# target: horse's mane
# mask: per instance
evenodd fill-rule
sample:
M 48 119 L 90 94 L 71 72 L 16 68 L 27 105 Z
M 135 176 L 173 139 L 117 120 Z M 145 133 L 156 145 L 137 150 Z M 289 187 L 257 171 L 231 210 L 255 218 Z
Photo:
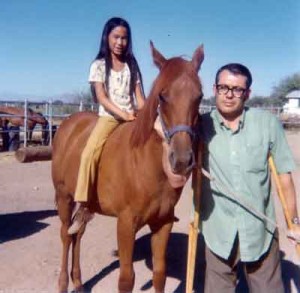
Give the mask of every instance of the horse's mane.
M 135 147 L 145 144 L 149 138 L 153 129 L 154 123 L 157 115 L 158 99 L 158 94 L 156 89 L 157 87 L 157 81 L 154 83 L 149 95 L 145 102 L 145 104 L 141 111 L 139 112 L 133 128 L 130 141 L 132 146 Z
M 191 66 L 187 66 L 188 62 L 180 57 L 175 57 L 166 61 L 166 63 L 161 70 L 161 72 L 154 82 L 149 95 L 142 110 L 140 111 L 136 120 L 134 124 L 130 140 L 132 147 L 137 147 L 145 144 L 149 138 L 153 129 L 155 120 L 157 116 L 158 98 L 159 94 L 166 84 L 170 84 L 174 80 L 180 76 L 183 72 L 187 73 L 191 77 L 195 75 L 195 71 L 192 72 Z

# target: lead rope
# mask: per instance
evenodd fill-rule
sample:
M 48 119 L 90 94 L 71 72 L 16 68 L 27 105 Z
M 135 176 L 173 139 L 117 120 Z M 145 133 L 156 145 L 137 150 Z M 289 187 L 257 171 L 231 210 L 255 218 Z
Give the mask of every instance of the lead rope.
M 287 235 L 289 235 L 287 232 L 286 227 L 279 225 L 271 219 L 265 215 L 243 200 L 234 192 L 233 191 L 228 189 L 223 183 L 215 178 L 207 171 L 203 168 L 201 168 L 201 171 L 203 175 L 211 181 L 212 181 L 217 185 L 219 189 L 223 190 L 227 194 L 231 196 L 234 200 L 260 218 L 263 219 L 269 223 L 273 226 L 277 228 L 282 232 Z

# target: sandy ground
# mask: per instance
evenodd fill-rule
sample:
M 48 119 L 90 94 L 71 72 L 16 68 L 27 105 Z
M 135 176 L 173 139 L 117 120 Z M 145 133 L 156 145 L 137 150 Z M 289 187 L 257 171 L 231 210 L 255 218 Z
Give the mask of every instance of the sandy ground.
M 60 260 L 61 246 L 59 234 L 60 224 L 54 204 L 54 191 L 51 179 L 51 162 L 36 162 L 23 164 L 16 161 L 13 153 L 0 153 L 0 194 L 1 198 L 0 213 L 0 258 L 1 262 L 0 277 L 0 293 L 57 292 L 57 282 L 60 266 Z M 87 292 L 116 292 L 119 266 L 118 260 L 111 254 L 116 247 L 116 219 L 97 215 L 89 225 L 83 239 L 81 260 L 83 281 Z M 166 286 L 166 292 L 184 292 L 188 224 L 191 211 L 191 196 L 190 181 L 185 188 L 179 203 L 176 208 L 176 214 L 181 220 L 174 225 L 169 245 L 168 254 L 168 276 Z M 134 292 L 153 292 L 151 281 L 151 257 L 149 243 L 149 230 L 145 228 L 137 234 L 134 262 L 136 277 Z M 300 292 L 300 262 L 292 245 L 280 233 L 280 244 L 283 258 L 282 263 L 286 292 Z M 300 193 L 300 132 L 288 132 L 287 137 L 294 154 L 297 165 L 297 170 L 294 174 L 294 178 L 299 195 Z M 200 236 L 195 283 L 195 292 L 202 292 L 204 264 L 203 257 L 203 242 Z M 282 212 L 275 192 L 274 194 L 277 208 L 278 223 L 284 224 Z M 247 292 L 242 281 L 238 292 Z

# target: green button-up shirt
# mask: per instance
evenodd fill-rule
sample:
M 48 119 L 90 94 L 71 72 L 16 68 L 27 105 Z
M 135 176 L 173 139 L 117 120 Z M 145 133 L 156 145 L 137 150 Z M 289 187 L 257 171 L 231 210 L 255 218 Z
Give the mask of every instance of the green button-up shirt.
M 202 135 L 207 147 L 204 158 L 204 168 L 210 172 L 212 176 L 226 186 L 225 191 L 213 181 L 204 178 L 201 206 L 202 232 L 206 243 L 211 250 L 222 258 L 227 259 L 231 252 L 237 234 L 239 239 L 241 260 L 247 262 L 258 260 L 269 248 L 275 229 L 273 225 L 255 215 L 234 200 L 230 194 L 226 194 L 229 189 L 249 205 L 264 214 L 275 222 L 275 215 L 273 203 L 271 196 L 270 172 L 268 166 L 268 154 L 272 154 L 278 173 L 285 173 L 296 169 L 282 126 L 276 117 L 269 112 L 246 108 L 241 117 L 238 129 L 233 131 L 225 126 L 218 111 L 214 110 L 202 116 Z

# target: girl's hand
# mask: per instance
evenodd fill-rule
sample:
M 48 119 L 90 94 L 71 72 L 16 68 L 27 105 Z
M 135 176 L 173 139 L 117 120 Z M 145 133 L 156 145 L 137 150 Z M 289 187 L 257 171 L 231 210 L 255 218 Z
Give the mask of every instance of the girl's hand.
M 128 121 L 132 121 L 136 119 L 136 117 L 134 113 L 125 112 L 125 119 L 123 120 Z

